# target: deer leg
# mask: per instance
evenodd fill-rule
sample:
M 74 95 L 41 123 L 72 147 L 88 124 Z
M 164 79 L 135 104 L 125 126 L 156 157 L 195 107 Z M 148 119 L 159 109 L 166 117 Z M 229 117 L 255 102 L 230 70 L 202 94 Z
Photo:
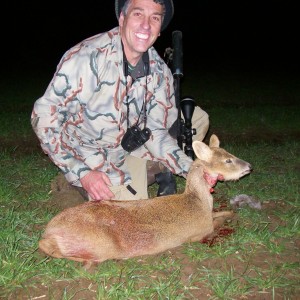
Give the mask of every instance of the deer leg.
M 233 211 L 222 211 L 220 212 L 214 212 L 213 215 L 213 225 L 214 229 L 215 229 L 223 225 L 226 220 L 232 218 L 234 214 Z

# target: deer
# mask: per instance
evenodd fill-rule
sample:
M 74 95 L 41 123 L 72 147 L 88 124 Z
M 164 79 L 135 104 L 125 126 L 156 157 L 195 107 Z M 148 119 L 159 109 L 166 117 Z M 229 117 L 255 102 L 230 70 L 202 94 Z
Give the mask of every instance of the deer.
M 192 146 L 195 156 L 187 175 L 184 192 L 175 194 L 139 200 L 112 200 L 90 201 L 65 209 L 52 218 L 46 226 L 39 243 L 39 249 L 45 254 L 54 258 L 66 259 L 81 262 L 87 269 L 91 266 L 101 263 L 107 260 L 118 260 L 161 253 L 186 243 L 200 241 L 211 234 L 228 219 L 234 216 L 233 210 L 223 211 L 213 211 L 213 189 L 218 181 L 236 181 L 253 171 L 251 165 L 247 162 L 229 153 L 220 146 L 219 138 L 214 134 L 210 136 L 209 145 L 201 141 L 193 141 Z

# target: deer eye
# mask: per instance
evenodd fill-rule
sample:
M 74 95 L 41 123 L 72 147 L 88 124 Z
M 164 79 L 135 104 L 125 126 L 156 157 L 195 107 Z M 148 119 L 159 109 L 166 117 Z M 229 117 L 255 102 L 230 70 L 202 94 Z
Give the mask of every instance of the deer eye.
M 232 163 L 232 160 L 230 159 L 226 159 L 226 161 L 224 162 L 228 163 Z

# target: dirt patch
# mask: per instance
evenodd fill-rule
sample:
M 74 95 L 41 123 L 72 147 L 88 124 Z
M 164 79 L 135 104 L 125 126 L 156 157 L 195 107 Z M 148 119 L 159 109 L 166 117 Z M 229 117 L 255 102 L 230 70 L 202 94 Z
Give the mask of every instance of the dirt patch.
M 66 208 L 75 206 L 82 203 L 86 201 L 82 195 L 76 188 L 69 184 L 65 178 L 62 174 L 58 174 L 53 180 L 51 184 L 51 197 L 48 202 L 44 205 L 49 208 L 53 208 L 56 210 L 60 211 Z
M 32 135 L 30 135 L 25 138 L 18 138 L 16 139 L 0 137 L 0 152 L 8 152 L 14 157 L 20 157 L 35 153 L 42 153 L 42 150 L 40 146 L 39 142 L 37 138 L 33 133 Z

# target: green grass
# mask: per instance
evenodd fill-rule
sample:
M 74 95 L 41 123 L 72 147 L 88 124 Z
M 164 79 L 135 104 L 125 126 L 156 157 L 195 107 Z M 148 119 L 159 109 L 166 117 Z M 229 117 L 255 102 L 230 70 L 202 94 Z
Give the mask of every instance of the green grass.
M 29 78 L 15 90 L 13 82 L 0 82 L 2 93 L 0 97 L 1 109 L 0 156 L 0 204 L 1 208 L 0 225 L 0 299 L 31 299 L 45 295 L 44 299 L 237 299 L 258 299 L 260 295 L 266 299 L 296 299 L 300 292 L 300 253 L 299 248 L 300 220 L 300 182 L 299 169 L 300 165 L 299 140 L 300 114 L 297 108 L 300 94 L 298 81 L 290 77 L 281 77 L 277 74 L 269 75 L 217 73 L 188 76 L 189 80 L 183 83 L 184 92 L 195 96 L 198 102 L 210 115 L 211 131 L 221 136 L 221 147 L 252 164 L 254 172 L 239 181 L 227 183 L 219 182 L 215 189 L 215 198 L 229 200 L 239 194 L 247 194 L 262 202 L 264 209 L 256 210 L 247 207 L 237 210 L 238 220 L 227 224 L 235 232 L 212 246 L 201 243 L 185 244 L 174 252 L 166 252 L 156 256 L 131 259 L 122 261 L 108 261 L 101 264 L 92 272 L 88 272 L 75 262 L 44 257 L 37 250 L 37 244 L 44 226 L 55 214 L 55 209 L 49 209 L 46 205 L 50 195 L 50 183 L 58 172 L 39 148 L 30 147 L 35 138 L 30 125 L 30 115 L 34 100 L 40 96 L 48 83 L 48 78 Z M 177 177 L 178 191 L 183 190 L 186 181 Z M 151 190 L 155 194 L 155 184 Z

